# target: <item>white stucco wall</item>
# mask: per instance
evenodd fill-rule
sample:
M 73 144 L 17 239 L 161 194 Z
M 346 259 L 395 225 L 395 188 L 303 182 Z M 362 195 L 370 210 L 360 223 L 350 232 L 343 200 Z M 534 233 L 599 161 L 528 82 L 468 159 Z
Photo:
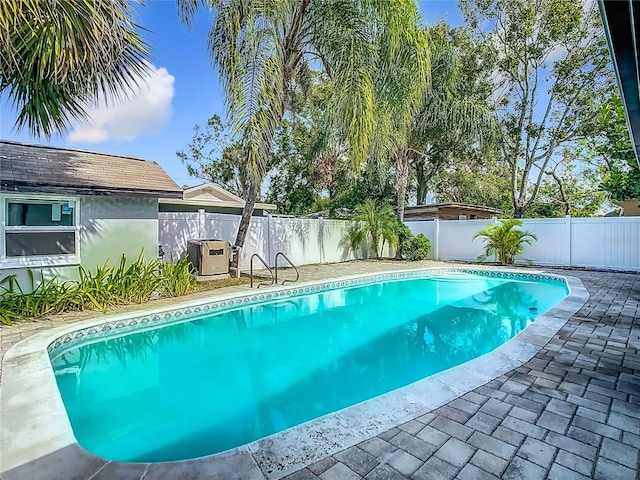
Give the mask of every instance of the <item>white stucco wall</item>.
M 143 250 L 145 259 L 151 259 L 157 257 L 158 233 L 158 203 L 156 199 L 123 197 L 89 196 L 79 196 L 78 202 L 79 244 L 80 263 L 86 269 L 94 271 L 96 267 L 104 264 L 117 265 L 123 253 L 129 261 L 135 261 Z M 36 280 L 40 280 L 42 274 L 46 280 L 54 276 L 63 281 L 78 278 L 79 264 L 64 266 L 51 265 L 32 267 Z M 10 275 L 15 275 L 24 290 L 30 290 L 30 281 L 26 268 L 6 268 L 0 266 L 0 279 Z M 5 208 L 4 196 L 0 196 L 2 208 Z M 29 195 L 30 198 L 37 198 L 37 195 Z M 52 197 L 44 195 L 43 199 Z

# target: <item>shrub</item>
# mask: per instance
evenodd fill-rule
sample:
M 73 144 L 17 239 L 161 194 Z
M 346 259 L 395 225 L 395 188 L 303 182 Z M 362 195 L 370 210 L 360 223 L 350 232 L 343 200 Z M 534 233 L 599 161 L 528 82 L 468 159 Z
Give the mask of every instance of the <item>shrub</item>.
M 405 223 L 399 222 L 397 224 L 398 246 L 399 251 L 401 256 L 405 257 L 405 252 L 410 248 L 409 244 L 414 237 L 414 236 L 409 227 Z
M 184 295 L 194 289 L 197 285 L 197 281 L 195 277 L 192 273 L 193 266 L 188 257 L 184 257 L 174 264 L 173 260 L 169 263 L 163 263 L 160 287 L 160 295 L 167 297 L 174 297 Z
M 61 283 L 55 278 L 45 281 L 42 275 L 40 283 L 35 287 L 33 270 L 28 270 L 31 287 L 30 293 L 25 293 L 13 274 L 0 280 L 0 323 L 9 324 L 16 320 L 39 317 L 48 314 L 74 310 L 83 310 L 94 307 L 106 313 L 109 306 L 131 303 L 142 303 L 150 300 L 155 295 L 169 297 L 183 295 L 195 289 L 196 281 L 190 270 L 191 265 L 187 258 L 174 262 L 161 264 L 157 259 L 146 261 L 141 254 L 136 261 L 128 265 L 123 254 L 118 266 L 114 268 L 106 264 L 91 272 L 79 266 L 79 280 Z
M 484 254 L 479 256 L 477 260 L 484 261 L 489 255 L 496 255 L 499 262 L 503 265 L 510 265 L 515 262 L 515 258 L 523 252 L 525 245 L 531 245 L 533 241 L 538 239 L 532 231 L 523 231 L 517 228 L 523 225 L 523 222 L 517 219 L 507 219 L 501 221 L 500 225 L 490 225 L 478 232 L 473 236 L 473 240 L 479 237 L 483 237 L 485 242 L 484 249 Z
M 416 261 L 428 259 L 431 251 L 431 242 L 424 234 L 420 233 L 408 239 L 407 244 L 402 251 L 402 253 L 407 260 Z

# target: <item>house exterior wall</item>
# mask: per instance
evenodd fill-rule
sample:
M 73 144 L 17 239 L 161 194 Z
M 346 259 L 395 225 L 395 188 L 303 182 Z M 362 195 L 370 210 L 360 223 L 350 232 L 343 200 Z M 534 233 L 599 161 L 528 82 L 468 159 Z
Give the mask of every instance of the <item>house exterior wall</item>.
M 477 209 L 472 209 L 452 207 L 444 207 L 436 209 L 438 211 L 419 212 L 421 211 L 405 211 L 405 220 L 408 221 L 432 220 L 436 218 L 443 220 L 459 220 L 461 215 L 464 215 L 466 220 L 481 219 L 489 219 L 498 214 L 495 213 L 484 211 Z
M 68 265 L 48 264 L 46 257 L 31 266 L 36 281 L 57 277 L 62 281 L 77 279 L 79 264 L 88 270 L 95 270 L 97 266 L 108 263 L 113 266 L 117 265 L 123 253 L 129 261 L 136 260 L 143 250 L 145 259 L 149 260 L 157 256 L 158 236 L 158 199 L 150 198 L 112 197 L 102 196 L 79 196 L 77 217 L 79 241 L 79 261 Z M 0 257 L 0 280 L 14 274 L 25 292 L 32 289 L 26 265 L 17 267 L 3 265 Z M 28 195 L 29 198 L 51 199 L 56 196 L 40 195 Z M 14 195 L 0 195 L 1 208 L 5 209 L 5 199 Z M 0 227 L 0 235 L 4 236 L 4 221 Z M 3 250 L 0 255 L 5 255 Z

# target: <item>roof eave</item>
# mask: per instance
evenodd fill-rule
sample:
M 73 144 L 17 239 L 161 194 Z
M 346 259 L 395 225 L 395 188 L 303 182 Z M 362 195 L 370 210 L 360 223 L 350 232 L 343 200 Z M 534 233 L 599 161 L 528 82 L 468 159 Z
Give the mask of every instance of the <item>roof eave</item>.
M 28 183 L 20 182 L 4 182 L 0 181 L 0 193 L 52 194 L 67 195 L 117 196 L 157 198 L 181 198 L 182 194 L 181 190 L 176 191 L 135 189 L 106 187 L 98 186 L 78 186 L 47 184 Z

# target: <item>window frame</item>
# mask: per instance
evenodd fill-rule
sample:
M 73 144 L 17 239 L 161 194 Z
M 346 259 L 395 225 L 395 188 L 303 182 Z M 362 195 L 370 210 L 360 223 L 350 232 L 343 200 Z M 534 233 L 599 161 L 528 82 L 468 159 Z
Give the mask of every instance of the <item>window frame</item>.
M 76 196 L 37 194 L 6 194 L 0 196 L 0 268 L 5 269 L 15 268 L 71 266 L 80 264 L 80 198 Z M 20 233 L 21 232 L 75 232 L 75 253 L 71 254 L 21 256 L 17 257 L 8 257 L 6 250 L 6 233 Z M 74 226 L 8 226 L 7 212 L 9 203 L 13 202 L 22 203 L 71 202 L 76 203 L 73 210 Z

